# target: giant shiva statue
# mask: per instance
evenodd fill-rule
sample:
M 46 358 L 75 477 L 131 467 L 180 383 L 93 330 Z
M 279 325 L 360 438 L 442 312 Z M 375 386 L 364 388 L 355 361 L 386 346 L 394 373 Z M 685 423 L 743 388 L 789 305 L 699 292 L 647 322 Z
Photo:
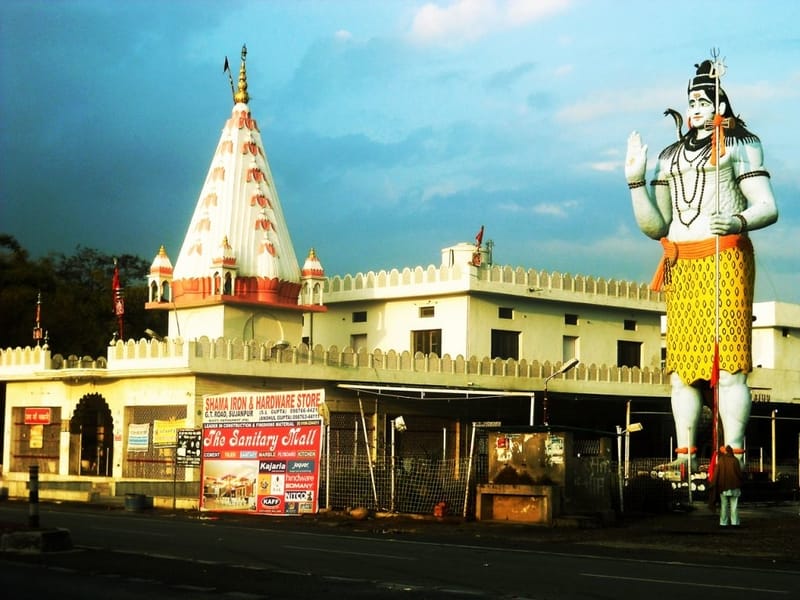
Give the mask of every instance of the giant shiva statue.
M 750 417 L 751 397 L 746 378 L 751 369 L 752 306 L 755 276 L 754 251 L 747 232 L 773 224 L 779 217 L 759 138 L 744 127 L 745 123 L 735 114 L 720 82 L 724 66 L 715 58 L 698 64 L 688 86 L 687 133 L 678 112 L 668 109 L 676 119 L 679 139 L 659 153 L 650 191 L 646 185 L 647 149 L 636 130 L 628 138 L 625 173 L 630 190 L 634 216 L 642 232 L 663 244 L 663 257 L 651 286 L 665 292 L 667 317 L 666 370 L 670 375 L 671 403 L 677 437 L 676 462 L 689 461 L 692 468 L 697 466 L 696 437 L 706 391 L 713 389 L 714 444 L 717 448 L 717 422 L 721 423 L 725 445 L 730 445 L 742 460 L 746 424 Z

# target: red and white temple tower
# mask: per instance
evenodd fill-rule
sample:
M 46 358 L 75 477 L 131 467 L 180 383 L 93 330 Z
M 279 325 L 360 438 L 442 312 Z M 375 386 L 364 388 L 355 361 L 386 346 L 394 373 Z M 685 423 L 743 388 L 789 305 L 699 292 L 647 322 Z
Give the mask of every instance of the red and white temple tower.
M 303 313 L 325 311 L 324 307 L 302 294 L 301 273 L 257 124 L 250 111 L 246 67 L 247 49 L 243 47 L 237 89 L 233 95 L 234 104 L 230 118 L 226 121 L 171 277 L 166 281 L 163 269 L 151 269 L 150 289 L 168 289 L 170 293 L 150 298 L 146 308 L 170 311 L 168 338 L 192 339 L 200 337 L 271 341 L 282 346 L 295 345 L 301 341 Z M 154 268 L 170 261 L 162 249 L 154 262 Z

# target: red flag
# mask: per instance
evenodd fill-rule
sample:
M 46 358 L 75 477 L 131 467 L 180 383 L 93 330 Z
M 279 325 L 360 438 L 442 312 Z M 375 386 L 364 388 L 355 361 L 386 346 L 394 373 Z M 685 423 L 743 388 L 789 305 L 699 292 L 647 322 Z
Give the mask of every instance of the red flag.
M 124 315 L 124 305 L 123 290 L 120 283 L 118 266 L 115 261 L 115 264 L 112 282 L 112 300 L 115 314 L 118 316 Z
M 484 226 L 482 225 L 480 229 L 480 230 L 476 236 L 476 244 L 479 248 L 481 246 L 484 232 Z
M 120 339 L 124 339 L 123 325 L 124 307 L 124 300 L 123 289 L 120 283 L 119 275 L 119 271 L 116 259 L 114 261 L 114 271 L 112 281 L 112 303 L 114 308 L 114 312 L 117 317 L 118 323 L 119 335 Z

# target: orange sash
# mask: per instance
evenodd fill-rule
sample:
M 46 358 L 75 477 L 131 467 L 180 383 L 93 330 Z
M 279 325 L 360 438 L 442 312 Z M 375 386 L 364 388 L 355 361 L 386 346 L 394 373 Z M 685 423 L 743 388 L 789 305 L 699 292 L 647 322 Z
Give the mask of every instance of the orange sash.
M 665 237 L 660 240 L 665 251 L 651 282 L 650 287 L 653 291 L 661 291 L 664 285 L 669 283 L 669 269 L 679 260 L 699 259 L 713 256 L 716 251 L 715 237 L 693 242 L 673 242 Z M 719 236 L 719 252 L 733 248 L 747 249 L 752 246 L 749 237 L 738 234 Z

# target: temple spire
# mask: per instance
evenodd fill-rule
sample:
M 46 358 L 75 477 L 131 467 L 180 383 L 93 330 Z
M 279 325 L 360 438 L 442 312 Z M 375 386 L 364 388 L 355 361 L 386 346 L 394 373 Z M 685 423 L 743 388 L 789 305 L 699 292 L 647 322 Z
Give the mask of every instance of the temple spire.
M 246 59 L 247 52 L 246 45 L 243 45 L 241 53 L 241 63 L 238 80 L 238 90 L 234 95 L 234 103 L 243 103 L 247 104 L 249 101 L 249 96 L 247 90 Z

